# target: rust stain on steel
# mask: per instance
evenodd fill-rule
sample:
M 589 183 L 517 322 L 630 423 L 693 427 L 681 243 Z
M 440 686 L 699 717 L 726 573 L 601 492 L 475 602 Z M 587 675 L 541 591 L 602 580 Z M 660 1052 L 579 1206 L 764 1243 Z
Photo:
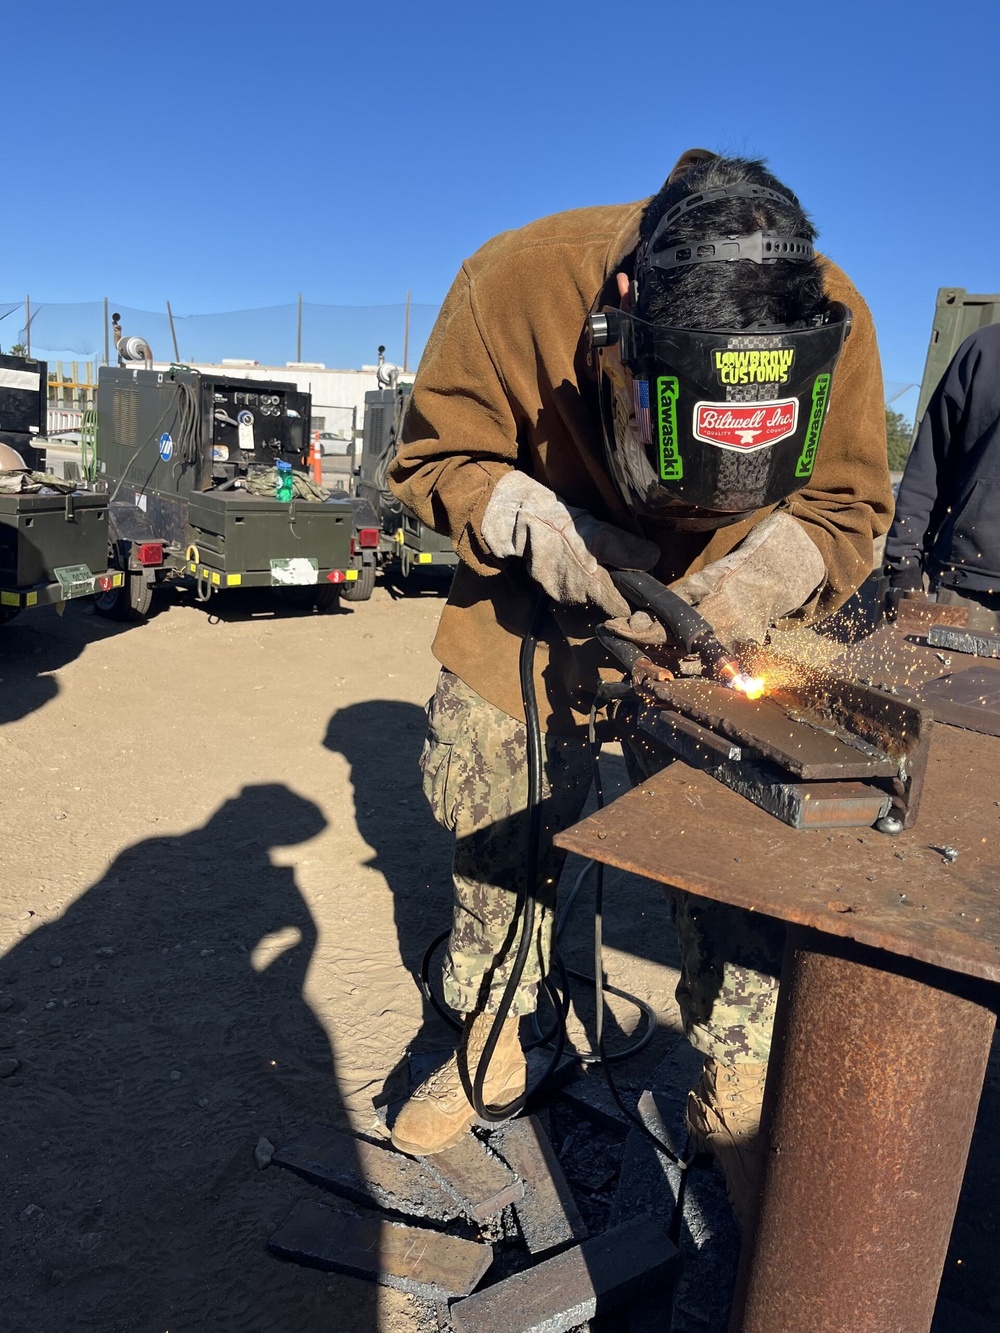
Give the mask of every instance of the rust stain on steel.
M 797 932 L 786 953 L 773 1049 L 776 1077 L 769 1080 L 765 1111 L 766 1167 L 757 1223 L 741 1258 L 740 1292 L 731 1326 L 735 1333 L 925 1333 L 930 1328 L 996 1021 L 990 1011 L 928 983 L 928 972 L 917 965 L 910 977 L 884 971 L 870 953 L 823 940 L 809 932 Z
M 897 608 L 896 625 L 901 631 L 925 634 L 933 625 L 939 625 L 963 628 L 968 624 L 968 608 L 941 606 L 924 598 L 902 598 Z
M 1000 981 L 1000 813 L 992 798 L 998 755 L 995 739 L 952 728 L 937 728 L 932 735 L 920 823 L 894 838 L 869 830 L 804 831 L 791 829 L 705 775 L 679 762 L 556 838 L 561 847 L 704 897 L 726 902 L 988 980 Z M 960 858 L 948 865 L 934 847 L 956 846 Z M 827 903 L 845 901 L 851 911 L 831 911 Z M 984 782 L 989 785 L 990 799 L 982 800 Z

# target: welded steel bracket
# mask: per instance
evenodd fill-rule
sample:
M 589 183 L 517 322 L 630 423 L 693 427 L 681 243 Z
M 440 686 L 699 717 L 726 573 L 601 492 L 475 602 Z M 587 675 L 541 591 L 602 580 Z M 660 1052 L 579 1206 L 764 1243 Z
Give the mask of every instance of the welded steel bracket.
M 917 817 L 928 751 L 932 714 L 914 702 L 775 655 L 762 654 L 748 668 L 775 683 L 767 696 L 755 701 L 708 680 L 697 679 L 644 682 L 644 704 L 636 715 L 639 730 L 676 756 L 705 771 L 794 828 L 867 826 L 883 820 L 895 832 L 912 825 Z

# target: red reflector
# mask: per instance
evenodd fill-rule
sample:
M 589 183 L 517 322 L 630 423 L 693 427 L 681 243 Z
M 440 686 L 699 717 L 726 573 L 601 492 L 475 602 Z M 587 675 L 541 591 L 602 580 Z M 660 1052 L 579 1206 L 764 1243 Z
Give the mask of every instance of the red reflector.
M 379 530 L 376 528 L 363 528 L 359 530 L 359 539 L 361 548 L 376 548 L 379 543 Z
M 327 576 L 328 581 L 332 583 L 337 584 L 344 582 L 346 577 L 344 572 L 340 570 L 332 570 Z
M 102 592 L 110 591 L 114 585 L 113 575 L 106 574 L 97 578 L 96 581 L 97 588 Z
M 352 536 L 350 540 L 350 554 L 353 558 L 356 552 L 356 542 L 354 537 Z
M 138 545 L 136 552 L 139 563 L 143 565 L 157 565 L 163 563 L 163 542 L 146 542 Z

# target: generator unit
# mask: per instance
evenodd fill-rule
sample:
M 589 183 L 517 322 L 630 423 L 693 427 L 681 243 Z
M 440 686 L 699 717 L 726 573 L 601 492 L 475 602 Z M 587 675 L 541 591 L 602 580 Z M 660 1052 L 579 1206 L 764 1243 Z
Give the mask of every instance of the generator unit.
M 38 447 L 38 441 L 46 435 L 47 409 L 47 362 L 0 353 L 0 442 L 9 445 L 21 455 L 27 467 L 37 471 L 44 466 L 44 453 Z
M 449 539 L 423 524 L 392 495 L 387 482 L 388 469 L 395 456 L 411 388 L 408 384 L 366 392 L 361 455 L 355 466 L 355 494 L 369 504 L 376 514 L 380 529 L 379 562 L 388 574 L 407 580 L 415 573 L 433 571 L 451 573 L 458 559 Z
M 193 575 L 201 601 L 225 587 L 271 586 L 291 591 L 303 605 L 333 606 L 346 586 L 357 583 L 363 535 L 356 522 L 357 506 L 345 492 L 319 493 L 307 481 L 294 483 L 295 498 L 286 499 L 274 485 L 275 468 L 287 470 L 289 494 L 295 477 L 306 478 L 312 398 L 291 384 L 211 375 L 182 366 L 160 371 L 126 367 L 99 370 L 97 402 L 97 475 L 109 493 L 113 563 L 127 575 L 123 589 L 97 601 L 100 612 L 125 619 L 145 616 L 155 580 L 174 574 Z

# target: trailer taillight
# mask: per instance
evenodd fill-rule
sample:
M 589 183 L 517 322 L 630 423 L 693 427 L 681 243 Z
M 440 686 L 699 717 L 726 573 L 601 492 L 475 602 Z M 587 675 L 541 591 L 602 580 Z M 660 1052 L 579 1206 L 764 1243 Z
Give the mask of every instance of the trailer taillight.
M 163 564 L 163 542 L 149 542 L 139 544 L 136 549 L 136 556 L 139 563 L 144 566 Z
M 360 546 L 363 548 L 377 548 L 379 544 L 379 532 L 378 528 L 361 528 L 358 533 Z

